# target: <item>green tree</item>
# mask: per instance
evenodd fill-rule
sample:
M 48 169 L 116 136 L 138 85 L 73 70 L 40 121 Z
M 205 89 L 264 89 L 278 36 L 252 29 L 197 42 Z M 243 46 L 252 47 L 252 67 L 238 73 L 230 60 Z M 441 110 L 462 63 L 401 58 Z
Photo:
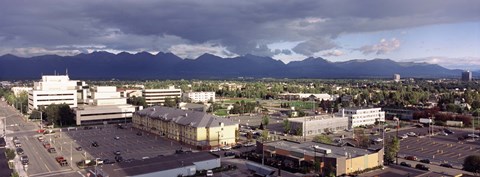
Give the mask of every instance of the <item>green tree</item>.
M 144 97 L 132 97 L 127 99 L 127 103 L 130 104 L 137 106 L 140 106 L 147 107 L 147 105 L 146 101 Z
M 262 121 L 262 123 L 266 128 L 269 123 L 270 117 L 268 115 L 264 115 L 266 116 L 263 116 Z
M 176 107 L 177 105 L 177 104 L 174 98 L 166 97 L 168 98 L 165 98 L 164 106 L 169 107 Z
M 285 121 L 284 119 L 283 126 L 285 133 L 290 133 L 291 127 L 291 125 L 288 119 L 286 119 Z
M 16 155 L 15 150 L 11 149 L 6 149 L 6 153 L 5 151 L 7 159 L 8 160 L 13 160 L 14 159 Z
M 302 136 L 303 134 L 303 129 L 304 128 L 300 127 L 296 129 L 296 135 L 298 136 Z
M 50 105 L 48 105 L 45 110 L 46 118 L 49 124 L 58 124 L 61 118 L 59 109 L 58 105 L 52 104 Z
M 261 136 L 263 141 L 267 141 L 269 136 L 269 132 L 268 129 L 264 129 L 262 132 Z
M 467 157 L 464 160 L 463 166 L 463 170 L 471 172 L 477 175 L 480 173 L 480 155 L 471 155 Z
M 325 135 L 318 135 L 314 137 L 313 141 L 316 142 L 327 144 L 333 144 L 333 142 L 331 138 Z
M 384 156 L 385 160 L 387 163 L 392 162 L 395 160 L 396 155 L 399 151 L 400 149 L 400 145 L 399 141 L 397 137 L 395 137 L 390 141 L 388 142 L 385 150 L 385 154 Z

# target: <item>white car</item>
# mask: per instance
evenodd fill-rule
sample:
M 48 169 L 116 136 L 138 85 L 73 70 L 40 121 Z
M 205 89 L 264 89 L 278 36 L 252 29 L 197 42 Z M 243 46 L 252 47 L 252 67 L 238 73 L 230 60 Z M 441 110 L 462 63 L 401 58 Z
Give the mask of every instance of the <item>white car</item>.
M 397 138 L 404 139 L 408 138 L 408 135 L 406 134 L 402 135 L 398 135 L 400 136 Z
M 443 131 L 439 132 L 439 135 L 446 136 L 448 136 L 448 133 L 447 133 Z
M 217 147 L 210 149 L 210 152 L 217 152 L 221 150 Z
M 416 136 L 416 133 L 412 132 L 411 132 L 409 132 L 405 135 L 409 136 L 413 136 L 411 137 Z
M 382 142 L 384 140 L 381 138 L 376 138 L 374 139 L 373 140 L 373 141 L 378 142 Z
M 214 176 L 213 175 L 213 171 L 211 170 L 207 170 L 206 175 L 208 177 Z
M 230 146 L 224 146 L 220 148 L 222 149 L 221 150 L 227 151 L 225 150 L 230 150 L 233 148 Z
M 468 134 L 467 136 L 471 138 L 480 138 L 480 136 L 476 134 Z

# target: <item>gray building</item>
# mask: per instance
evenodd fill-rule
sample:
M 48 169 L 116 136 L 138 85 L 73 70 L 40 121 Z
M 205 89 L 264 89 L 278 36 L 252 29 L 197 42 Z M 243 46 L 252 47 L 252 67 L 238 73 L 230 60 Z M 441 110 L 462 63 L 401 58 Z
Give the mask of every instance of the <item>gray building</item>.
M 176 154 L 168 156 L 165 156 L 142 160 L 138 160 L 127 163 L 123 163 L 110 165 L 103 165 L 101 169 L 103 176 L 110 177 L 128 176 L 133 177 L 175 177 L 180 175 L 183 176 L 193 176 L 197 171 L 208 170 L 215 168 L 220 167 L 220 159 L 218 156 L 211 154 L 207 152 L 197 152 L 199 153 L 194 153 Z
M 467 71 L 462 72 L 462 76 L 461 80 L 467 82 L 472 81 L 472 74 L 471 72 L 467 70 Z
M 323 133 L 330 132 L 334 132 L 347 129 L 348 127 L 348 117 L 338 117 L 334 115 L 328 114 L 324 114 L 326 115 L 306 116 L 308 117 L 292 118 L 288 119 L 290 122 L 292 132 L 293 131 L 297 131 L 295 130 L 300 129 L 304 130 L 304 135 L 308 136 L 311 135 L 317 135 Z

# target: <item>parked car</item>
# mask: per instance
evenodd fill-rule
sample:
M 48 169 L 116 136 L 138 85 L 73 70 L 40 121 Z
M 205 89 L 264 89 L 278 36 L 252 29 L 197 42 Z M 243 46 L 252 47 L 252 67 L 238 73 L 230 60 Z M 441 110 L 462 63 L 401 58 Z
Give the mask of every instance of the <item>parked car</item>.
M 400 165 L 403 166 L 407 167 L 411 167 L 411 164 L 409 164 L 405 162 L 401 162 Z
M 115 156 L 116 163 L 117 162 L 122 162 L 123 161 L 123 157 L 119 155 Z
M 441 165 L 440 163 L 440 166 L 449 168 L 453 168 L 454 167 L 450 164 L 446 163 L 442 163 Z
M 251 142 L 243 144 L 244 147 L 249 147 L 257 145 L 253 142 Z
M 144 134 L 141 132 L 137 132 L 136 136 L 137 135 L 138 136 L 142 136 Z
M 444 131 L 442 131 L 438 133 L 440 134 L 438 135 L 446 136 L 450 135 Z
M 119 151 L 114 151 L 114 155 L 120 155 L 122 153 Z
M 227 157 L 231 157 L 235 156 L 235 152 L 229 151 L 228 151 L 224 153 L 224 156 Z
M 410 160 L 416 161 L 417 159 L 417 157 L 415 156 L 406 156 L 405 159 Z
M 230 150 L 233 148 L 230 146 L 225 146 L 221 147 L 221 150 L 228 151 L 226 150 Z
M 413 137 L 416 136 L 417 136 L 415 132 L 409 132 L 405 135 Z
M 20 155 L 24 154 L 24 150 L 21 148 L 17 148 L 16 151 L 18 155 Z
M 100 145 L 95 141 L 93 142 L 92 143 L 93 148 L 94 147 L 98 147 Z
M 238 149 L 242 147 L 242 145 L 240 144 L 236 144 L 236 145 L 231 148 L 234 149 Z
M 116 140 L 119 140 L 120 138 L 121 137 L 117 136 L 113 138 Z
M 408 137 L 408 135 L 404 134 L 403 135 L 399 135 L 398 138 L 403 139 L 409 138 Z
M 79 146 L 79 147 L 74 148 L 78 151 L 82 151 L 83 149 L 83 148 Z
M 116 162 L 109 159 L 104 159 L 103 162 L 105 164 L 112 164 Z
M 428 159 L 423 159 L 421 160 L 420 161 L 420 162 L 428 164 L 430 164 L 430 160 Z
M 207 170 L 206 175 L 208 177 L 212 177 L 213 175 L 213 171 L 211 170 Z
M 49 148 L 47 151 L 50 153 L 56 153 L 56 149 L 54 148 Z
M 452 130 L 448 129 L 445 128 L 444 131 L 445 133 L 450 134 L 454 134 L 454 132 Z
M 211 149 L 210 148 L 210 152 L 215 152 L 220 151 L 220 148 L 216 147 Z
M 430 170 L 429 167 L 425 166 L 427 165 L 422 164 L 418 164 L 414 167 L 417 169 L 428 171 Z
M 24 155 L 20 157 L 20 162 L 21 160 L 22 165 L 28 165 L 29 164 L 29 160 L 27 155 Z

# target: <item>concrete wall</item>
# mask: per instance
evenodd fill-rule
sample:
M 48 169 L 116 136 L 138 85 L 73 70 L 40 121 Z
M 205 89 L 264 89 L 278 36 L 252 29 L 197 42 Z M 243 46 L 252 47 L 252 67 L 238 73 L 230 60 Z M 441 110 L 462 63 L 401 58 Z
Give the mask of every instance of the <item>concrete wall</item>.
M 174 169 L 157 172 L 150 173 L 141 175 L 136 175 L 133 177 L 176 177 L 181 174 L 181 175 L 186 176 L 193 175 L 196 173 L 196 169 L 194 165 L 189 166 L 181 167 Z

